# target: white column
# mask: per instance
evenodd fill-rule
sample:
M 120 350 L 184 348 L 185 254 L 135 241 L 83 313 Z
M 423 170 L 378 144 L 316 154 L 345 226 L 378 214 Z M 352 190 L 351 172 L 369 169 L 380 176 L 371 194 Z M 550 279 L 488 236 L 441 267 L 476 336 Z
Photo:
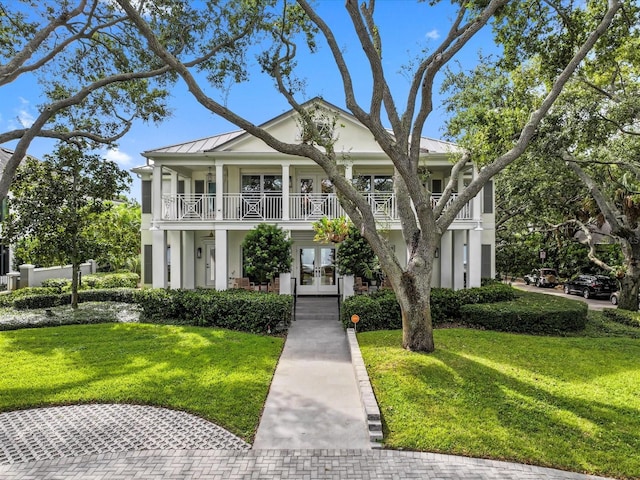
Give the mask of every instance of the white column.
M 228 283 L 227 279 L 228 275 L 227 270 L 228 270 L 227 233 L 227 229 L 216 229 L 215 234 L 215 286 L 216 290 L 226 290 L 228 287 Z
M 166 253 L 167 247 L 166 234 L 165 230 L 161 230 L 157 228 L 151 231 L 152 239 L 152 278 L 152 284 L 153 288 L 167 288 L 166 263 Z
M 224 180 L 224 166 L 221 164 L 216 164 L 215 169 L 216 191 L 215 197 L 216 213 L 216 220 L 223 220 L 223 216 Z
M 466 232 L 462 230 L 452 230 L 453 242 L 453 287 L 455 290 L 464 288 L 464 268 L 465 254 L 464 250 L 466 237 Z
M 282 191 L 283 196 L 282 199 L 282 220 L 290 220 L 289 204 L 290 202 L 289 198 L 290 186 L 289 178 L 290 166 L 287 162 L 282 165 Z
M 159 164 L 154 164 L 153 170 L 152 183 L 152 225 L 154 224 L 162 218 L 162 185 L 163 179 L 162 172 L 162 168 Z
M 183 231 L 182 234 L 183 251 L 182 260 L 182 287 L 186 289 L 195 289 L 195 231 Z
M 447 288 L 453 288 L 453 249 L 452 238 L 453 236 L 451 231 L 447 230 L 442 236 L 440 244 L 440 287 Z
M 170 246 L 170 261 L 171 265 L 170 286 L 173 289 L 178 289 L 182 288 L 182 238 L 181 231 L 167 231 L 168 238 L 168 242 Z
M 469 230 L 467 250 L 468 251 L 467 270 L 467 287 L 479 287 L 481 284 L 481 255 L 482 233 L 481 231 L 472 229 L 473 230 Z
M 177 172 L 171 171 L 170 174 L 170 192 L 173 196 L 177 195 L 178 187 L 178 176 Z

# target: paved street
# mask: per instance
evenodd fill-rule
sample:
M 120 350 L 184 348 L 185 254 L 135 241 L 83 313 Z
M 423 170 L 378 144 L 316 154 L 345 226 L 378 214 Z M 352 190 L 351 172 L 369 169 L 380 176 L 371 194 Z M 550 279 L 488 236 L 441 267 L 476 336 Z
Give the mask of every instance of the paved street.
M 563 292 L 561 285 L 554 288 L 541 288 L 534 285 L 526 285 L 522 280 L 518 280 L 511 283 L 516 288 L 532 292 L 548 294 L 578 300 L 587 303 L 589 309 L 594 310 L 602 310 L 605 308 L 617 308 L 611 304 L 608 298 L 586 299 L 579 295 L 568 295 Z

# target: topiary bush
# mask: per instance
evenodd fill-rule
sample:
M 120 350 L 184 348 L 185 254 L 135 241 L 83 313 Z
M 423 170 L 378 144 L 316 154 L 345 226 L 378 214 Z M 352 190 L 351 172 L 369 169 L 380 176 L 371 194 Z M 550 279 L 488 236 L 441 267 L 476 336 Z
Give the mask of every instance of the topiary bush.
M 561 334 L 567 332 L 581 331 L 586 326 L 588 308 L 586 304 L 580 301 L 542 294 L 519 295 L 515 300 L 503 302 L 480 304 L 468 304 L 461 307 L 461 319 L 464 323 L 485 329 L 509 332 L 537 334 Z
M 137 293 L 137 300 L 142 310 L 142 319 L 149 322 L 172 323 L 217 327 L 253 333 L 269 333 L 287 329 L 290 324 L 293 301 L 292 296 L 237 290 L 219 291 L 208 289 L 186 290 L 145 289 Z

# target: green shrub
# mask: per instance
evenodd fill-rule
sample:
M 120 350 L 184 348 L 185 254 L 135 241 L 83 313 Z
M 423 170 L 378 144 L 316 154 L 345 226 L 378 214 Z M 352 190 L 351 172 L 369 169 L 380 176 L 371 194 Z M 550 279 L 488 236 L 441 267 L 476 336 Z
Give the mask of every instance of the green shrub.
M 351 317 L 354 313 L 360 315 L 360 322 L 357 328 L 361 331 L 367 331 L 385 329 L 397 329 L 402 327 L 401 311 L 393 290 L 384 290 L 371 295 L 360 295 L 351 297 L 344 301 L 341 310 L 341 321 L 346 328 L 352 326 Z M 433 326 L 437 326 L 448 322 L 460 320 L 462 305 L 469 304 L 496 302 L 512 300 L 515 296 L 515 290 L 509 285 L 498 283 L 484 287 L 456 290 L 445 288 L 432 288 L 431 293 L 431 310 Z
M 61 293 L 67 289 L 71 288 L 72 281 L 70 279 L 60 278 L 51 278 L 53 279 L 48 279 L 41 282 L 42 287 L 46 287 L 55 289 L 59 293 Z
M 29 309 L 50 308 L 71 303 L 71 294 L 48 293 L 50 294 L 38 294 L 18 297 L 13 300 L 13 307 L 18 310 Z
M 131 303 L 137 303 L 136 290 L 132 288 L 106 288 L 104 289 L 83 290 L 78 292 L 78 298 L 79 302 L 108 302 Z
M 617 309 L 604 309 L 603 313 L 606 318 L 617 323 L 640 328 L 640 312 L 633 312 L 625 310 Z
M 351 320 L 352 315 L 356 314 L 361 318 L 357 326 L 358 331 L 368 331 L 388 329 L 397 329 L 402 328 L 402 321 L 400 307 L 393 292 L 389 291 L 384 293 L 369 295 L 359 295 L 350 297 L 343 302 L 341 309 L 341 318 L 343 325 L 347 328 L 353 326 Z
M 255 333 L 273 332 L 288 328 L 291 320 L 292 296 L 269 294 L 240 290 L 218 291 L 208 289 L 182 290 L 145 289 L 136 293 L 137 300 L 142 310 L 142 318 L 147 321 L 162 323 L 178 323 L 225 328 L 233 330 Z
M 43 293 L 33 293 L 30 295 L 21 294 L 14 297 L 11 305 L 18 310 L 25 309 L 52 308 L 56 306 L 67 305 L 71 303 L 71 293 L 56 293 L 47 291 Z M 131 289 L 105 289 L 101 290 L 88 290 L 78 292 L 78 302 L 109 302 L 132 303 L 136 302 L 135 290 Z M 34 289 L 30 289 L 32 293 Z M 23 291 L 19 290 L 15 293 Z
M 116 273 L 98 274 L 86 275 L 81 278 L 83 286 L 94 289 L 128 288 L 137 288 L 139 281 L 139 277 L 137 273 L 129 272 L 122 273 Z
M 541 334 L 557 334 L 582 330 L 586 326 L 588 307 L 584 302 L 542 294 L 529 294 L 520 296 L 512 301 L 481 304 L 469 304 L 461 306 L 461 320 L 467 324 L 491 330 L 522 333 Z

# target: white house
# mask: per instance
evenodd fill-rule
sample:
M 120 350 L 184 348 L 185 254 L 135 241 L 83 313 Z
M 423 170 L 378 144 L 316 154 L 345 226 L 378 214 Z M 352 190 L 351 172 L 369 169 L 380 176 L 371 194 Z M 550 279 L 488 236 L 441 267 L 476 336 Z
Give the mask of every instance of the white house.
M 335 217 L 343 213 L 332 187 L 321 168 L 309 159 L 281 154 L 244 131 L 235 131 L 144 152 L 148 164 L 132 169 L 142 181 L 142 283 L 154 287 L 186 288 L 207 287 L 223 290 L 230 287 L 235 278 L 244 277 L 241 244 L 247 232 L 262 222 L 274 223 L 289 232 L 293 242 L 292 281 L 300 295 L 337 294 L 339 280 L 334 264 L 336 245 L 313 242 L 312 222 L 324 216 Z M 442 239 L 433 273 L 433 286 L 460 288 L 479 285 L 481 277 L 494 277 L 495 243 L 493 201 L 493 186 L 490 182 L 479 195 L 462 210 Z M 407 261 L 392 185 L 393 165 L 374 140 L 372 134 L 350 114 L 325 102 L 325 107 L 339 117 L 334 133 L 335 151 L 341 153 L 346 176 L 365 193 L 400 260 Z M 449 155 L 456 147 L 445 141 L 422 138 L 422 159 L 426 182 L 436 197 L 448 180 L 452 164 Z M 271 134 L 285 142 L 302 142 L 300 123 L 296 111 L 290 111 L 262 124 Z M 475 175 L 472 167 L 458 180 L 461 187 Z

